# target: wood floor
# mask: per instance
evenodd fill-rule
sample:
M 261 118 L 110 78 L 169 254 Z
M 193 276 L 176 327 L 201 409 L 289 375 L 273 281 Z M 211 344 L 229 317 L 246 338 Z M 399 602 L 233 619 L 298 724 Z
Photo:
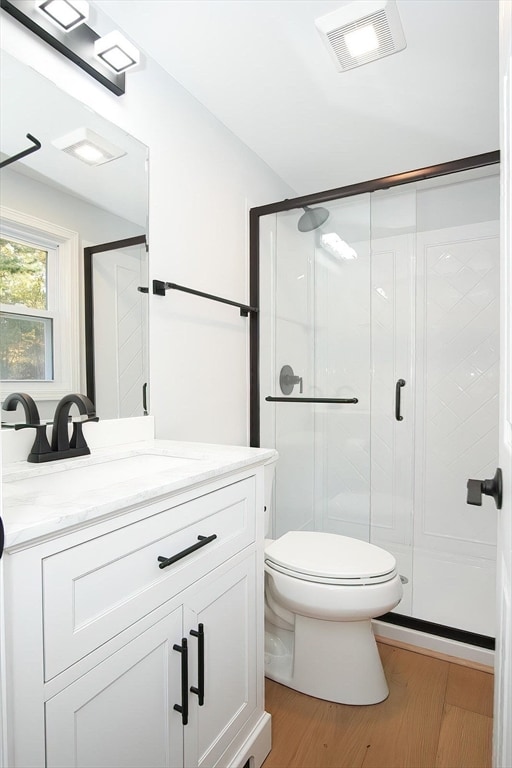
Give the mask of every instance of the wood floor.
M 266 709 L 272 716 L 272 749 L 262 768 L 488 768 L 491 764 L 493 675 L 488 673 L 388 645 L 378 644 L 390 690 L 389 698 L 380 704 L 360 707 L 340 705 L 306 696 L 269 680 L 266 681 Z

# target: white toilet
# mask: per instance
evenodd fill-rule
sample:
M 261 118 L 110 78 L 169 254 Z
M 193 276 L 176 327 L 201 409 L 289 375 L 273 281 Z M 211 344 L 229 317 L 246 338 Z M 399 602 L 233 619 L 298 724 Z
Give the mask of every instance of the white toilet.
M 373 634 L 371 619 L 387 612 L 398 604 L 402 596 L 402 585 L 397 571 L 395 558 L 385 550 L 366 542 L 336 534 L 305 531 L 291 531 L 276 540 L 265 540 L 265 676 L 294 689 L 318 698 L 351 705 L 366 705 L 380 702 L 388 696 L 389 691 Z M 266 531 L 270 530 L 273 481 L 276 459 L 265 465 Z

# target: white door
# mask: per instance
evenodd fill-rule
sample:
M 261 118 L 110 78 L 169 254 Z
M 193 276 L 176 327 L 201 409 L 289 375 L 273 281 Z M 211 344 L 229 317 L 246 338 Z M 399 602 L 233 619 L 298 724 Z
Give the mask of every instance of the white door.
M 137 245 L 94 254 L 93 260 L 95 388 L 96 412 L 102 419 L 143 416 L 143 387 L 147 380 L 146 343 L 147 332 L 146 321 L 147 300 L 137 288 L 141 283 L 141 260 L 145 258 L 144 246 Z
M 501 102 L 501 238 L 502 265 L 501 270 L 501 299 L 502 303 L 501 326 L 502 337 L 501 348 L 500 409 L 500 463 L 503 473 L 504 492 L 502 509 L 498 513 L 497 607 L 498 613 L 498 623 L 495 680 L 494 747 L 493 765 L 497 768 L 505 768 L 512 765 L 512 504 L 511 499 L 512 477 L 512 343 L 511 339 L 512 319 L 512 239 L 511 235 L 512 217 L 512 150 L 511 145 L 512 123 L 512 3 L 508 0 L 500 0 L 500 80 Z
M 46 728 L 46 768 L 104 768 L 108 766 L 122 766 L 126 768 L 180 768 L 183 763 L 183 729 L 180 712 L 174 710 L 174 704 L 181 705 L 181 654 L 173 649 L 173 645 L 182 642 L 182 610 L 181 606 L 148 630 L 134 639 L 48 701 L 45 708 Z

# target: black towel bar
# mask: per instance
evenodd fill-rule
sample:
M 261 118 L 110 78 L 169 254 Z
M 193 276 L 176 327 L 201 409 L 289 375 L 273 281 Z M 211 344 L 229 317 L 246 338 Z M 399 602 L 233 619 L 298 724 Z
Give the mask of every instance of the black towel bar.
M 230 300 L 210 294 L 193 289 L 174 283 L 157 280 L 153 280 L 153 294 L 163 296 L 164 296 L 167 289 L 172 289 L 195 295 L 215 301 L 237 307 L 240 309 L 240 315 L 246 317 L 251 313 L 258 313 L 258 308 L 247 305 Z
M 22 151 L 0 162 L 0 168 L 6 167 L 8 165 L 40 149 L 42 145 L 40 141 L 29 133 L 27 133 L 26 136 L 34 145 L 25 150 Z

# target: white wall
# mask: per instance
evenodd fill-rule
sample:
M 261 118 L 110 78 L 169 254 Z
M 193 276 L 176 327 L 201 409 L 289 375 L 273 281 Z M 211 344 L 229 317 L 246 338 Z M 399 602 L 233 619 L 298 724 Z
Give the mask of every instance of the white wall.
M 175 282 L 242 302 L 249 302 L 248 257 L 248 208 L 294 194 L 271 170 L 158 65 L 148 58 L 140 70 L 127 75 L 126 95 L 117 98 L 2 12 L 1 47 L 57 84 L 61 88 L 150 146 L 150 211 L 149 218 L 150 278 Z M 163 298 L 150 295 L 150 409 L 155 418 L 157 437 L 241 444 L 248 442 L 248 319 L 240 317 L 236 309 L 171 291 Z M 97 10 L 95 29 L 100 33 L 111 27 Z

